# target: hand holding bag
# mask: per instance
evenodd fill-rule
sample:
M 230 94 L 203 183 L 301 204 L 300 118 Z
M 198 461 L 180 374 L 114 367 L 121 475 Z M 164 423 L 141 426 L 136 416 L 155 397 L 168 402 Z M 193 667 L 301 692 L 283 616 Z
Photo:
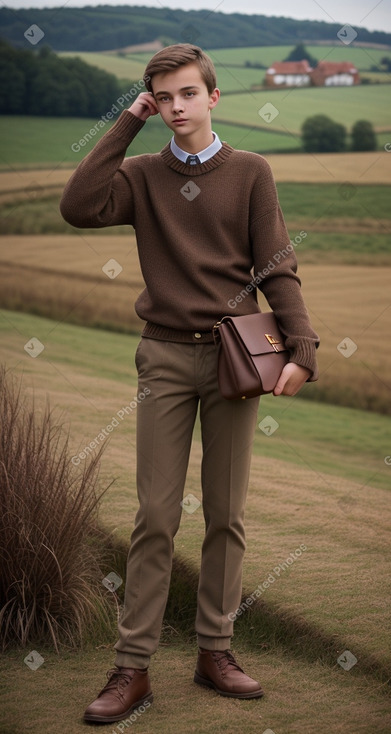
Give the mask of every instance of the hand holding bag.
M 213 328 L 213 333 L 215 344 L 219 345 L 218 368 L 218 377 L 219 387 L 222 397 L 229 400 L 250 398 L 272 392 L 277 383 L 284 366 L 289 360 L 289 352 L 285 346 L 284 339 L 273 312 L 266 312 L 233 317 L 225 315 Z

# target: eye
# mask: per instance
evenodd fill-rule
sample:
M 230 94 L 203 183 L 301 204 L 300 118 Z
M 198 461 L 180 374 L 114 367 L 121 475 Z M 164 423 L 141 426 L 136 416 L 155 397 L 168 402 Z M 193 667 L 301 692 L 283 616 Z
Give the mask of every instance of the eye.
M 191 91 L 187 91 L 185 96 L 189 96 L 191 97 L 195 95 L 195 92 Z

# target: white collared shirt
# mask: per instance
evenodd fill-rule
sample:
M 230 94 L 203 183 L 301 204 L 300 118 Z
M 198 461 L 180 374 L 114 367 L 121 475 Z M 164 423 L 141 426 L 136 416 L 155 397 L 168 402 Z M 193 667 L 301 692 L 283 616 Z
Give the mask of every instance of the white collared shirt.
M 216 133 L 212 132 L 214 139 L 212 143 L 208 147 L 201 151 L 196 154 L 201 162 L 199 163 L 203 163 L 211 158 L 221 149 L 222 145 L 221 141 Z M 170 144 L 171 150 L 174 155 L 180 160 L 184 163 L 186 163 L 188 156 L 195 154 L 190 154 L 179 147 L 175 142 L 174 137 L 171 138 Z

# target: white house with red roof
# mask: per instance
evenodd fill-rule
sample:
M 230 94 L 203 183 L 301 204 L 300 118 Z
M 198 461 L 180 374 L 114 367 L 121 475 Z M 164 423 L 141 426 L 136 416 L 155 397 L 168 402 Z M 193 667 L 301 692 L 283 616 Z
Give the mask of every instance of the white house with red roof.
M 278 62 L 273 63 L 272 66 L 267 69 L 265 77 L 265 86 L 272 88 L 296 87 L 315 86 L 352 86 L 360 83 L 359 73 L 356 67 L 351 62 L 338 62 L 320 61 L 314 69 L 309 64 L 305 59 L 300 61 Z
M 306 59 L 301 61 L 278 62 L 272 63 L 272 66 L 267 69 L 265 79 L 266 86 L 280 88 L 278 87 L 309 86 L 311 83 L 311 76 L 312 68 Z

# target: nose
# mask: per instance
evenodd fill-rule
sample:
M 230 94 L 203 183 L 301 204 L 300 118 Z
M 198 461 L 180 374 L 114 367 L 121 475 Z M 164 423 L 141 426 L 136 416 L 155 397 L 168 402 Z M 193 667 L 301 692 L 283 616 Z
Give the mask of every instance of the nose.
M 176 113 L 182 112 L 184 108 L 183 100 L 182 98 L 178 96 L 173 98 L 172 107 L 173 112 Z

